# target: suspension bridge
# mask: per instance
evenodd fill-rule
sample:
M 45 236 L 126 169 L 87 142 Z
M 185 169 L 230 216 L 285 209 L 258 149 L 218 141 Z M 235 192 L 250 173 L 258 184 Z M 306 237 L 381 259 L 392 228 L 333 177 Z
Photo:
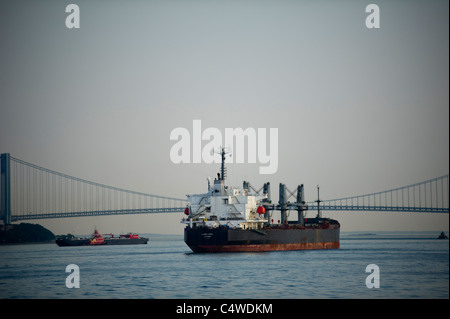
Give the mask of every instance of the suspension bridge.
M 71 176 L 29 163 L 4 153 L 1 157 L 1 178 L 0 182 L 1 206 L 0 219 L 5 224 L 23 220 L 111 215 L 165 213 L 174 213 L 183 212 L 188 202 L 184 199 L 143 193 L 106 185 Z M 304 202 L 302 187 L 298 187 L 296 191 L 289 190 L 284 184 L 280 184 L 280 200 L 278 205 L 266 203 L 267 207 L 274 209 L 287 210 L 304 210 L 359 211 L 383 211 L 433 213 L 449 213 L 449 176 L 445 175 L 414 184 L 374 193 L 329 200 L 319 200 L 312 202 Z M 257 193 L 261 192 L 270 194 L 269 182 L 257 190 L 246 181 L 243 186 Z M 291 197 L 295 197 L 292 202 L 288 201 Z

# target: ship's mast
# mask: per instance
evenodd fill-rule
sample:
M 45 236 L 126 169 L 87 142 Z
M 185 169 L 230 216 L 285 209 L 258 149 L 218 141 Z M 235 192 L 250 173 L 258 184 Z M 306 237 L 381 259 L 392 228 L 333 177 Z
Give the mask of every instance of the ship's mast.
M 221 155 L 222 159 L 221 164 L 221 179 L 224 180 L 225 180 L 226 176 L 225 175 L 225 151 L 223 147 L 221 150 Z

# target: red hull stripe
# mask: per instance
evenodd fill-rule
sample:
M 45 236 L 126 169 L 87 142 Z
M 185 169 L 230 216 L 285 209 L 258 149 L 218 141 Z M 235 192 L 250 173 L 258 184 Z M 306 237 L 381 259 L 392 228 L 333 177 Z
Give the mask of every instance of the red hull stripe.
M 319 243 L 303 243 L 281 244 L 271 244 L 249 245 L 210 245 L 191 247 L 192 250 L 198 252 L 253 252 L 276 251 L 305 250 L 330 249 L 339 249 L 340 245 L 339 242 L 323 242 Z

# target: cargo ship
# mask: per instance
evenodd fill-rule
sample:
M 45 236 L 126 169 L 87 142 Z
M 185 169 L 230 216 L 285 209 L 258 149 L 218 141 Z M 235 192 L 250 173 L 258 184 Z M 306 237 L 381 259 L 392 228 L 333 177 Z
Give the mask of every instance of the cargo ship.
M 221 148 L 221 171 L 212 185 L 208 178 L 208 193 L 187 195 L 189 203 L 184 212 L 187 216 L 182 219 L 181 223 L 185 224 L 184 235 L 184 241 L 194 253 L 237 252 L 254 252 L 294 250 L 329 249 L 338 249 L 340 245 L 340 225 L 338 221 L 328 218 L 322 218 L 320 211 L 320 199 L 317 200 L 319 209 L 316 218 L 305 218 L 304 213 L 308 208 L 303 199 L 303 185 L 299 186 L 297 196 L 297 202 L 291 203 L 286 200 L 284 184 L 280 184 L 280 196 L 278 205 L 272 204 L 269 198 L 270 192 L 265 192 L 261 195 L 250 188 L 248 182 L 244 182 L 242 188 L 230 187 L 225 185 L 226 174 L 225 161 L 225 149 Z M 298 210 L 298 221 L 288 221 L 287 212 L 293 209 Z M 276 210 L 281 210 L 281 222 L 274 223 L 271 213 Z
M 126 245 L 147 244 L 149 238 L 141 237 L 138 234 L 130 233 L 124 235 L 120 235 L 117 237 L 112 234 L 101 234 L 95 229 L 94 233 L 88 238 L 77 238 L 73 235 L 58 236 L 55 241 L 58 246 L 88 246 L 111 245 Z

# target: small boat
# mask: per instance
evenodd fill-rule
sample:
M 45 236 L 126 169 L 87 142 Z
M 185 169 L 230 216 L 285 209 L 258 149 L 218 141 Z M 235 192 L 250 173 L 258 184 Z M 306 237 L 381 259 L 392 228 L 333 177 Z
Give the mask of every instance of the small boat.
M 87 246 L 110 245 L 128 245 L 143 244 L 147 244 L 149 238 L 141 237 L 137 234 L 133 233 L 129 233 L 124 235 L 120 235 L 117 237 L 112 234 L 100 234 L 96 228 L 94 232 L 90 238 L 77 238 L 73 235 L 70 234 L 62 236 L 58 236 L 55 241 L 58 246 Z
M 446 233 L 442 232 L 441 233 L 438 237 L 437 239 L 448 239 L 448 237 L 444 234 Z

